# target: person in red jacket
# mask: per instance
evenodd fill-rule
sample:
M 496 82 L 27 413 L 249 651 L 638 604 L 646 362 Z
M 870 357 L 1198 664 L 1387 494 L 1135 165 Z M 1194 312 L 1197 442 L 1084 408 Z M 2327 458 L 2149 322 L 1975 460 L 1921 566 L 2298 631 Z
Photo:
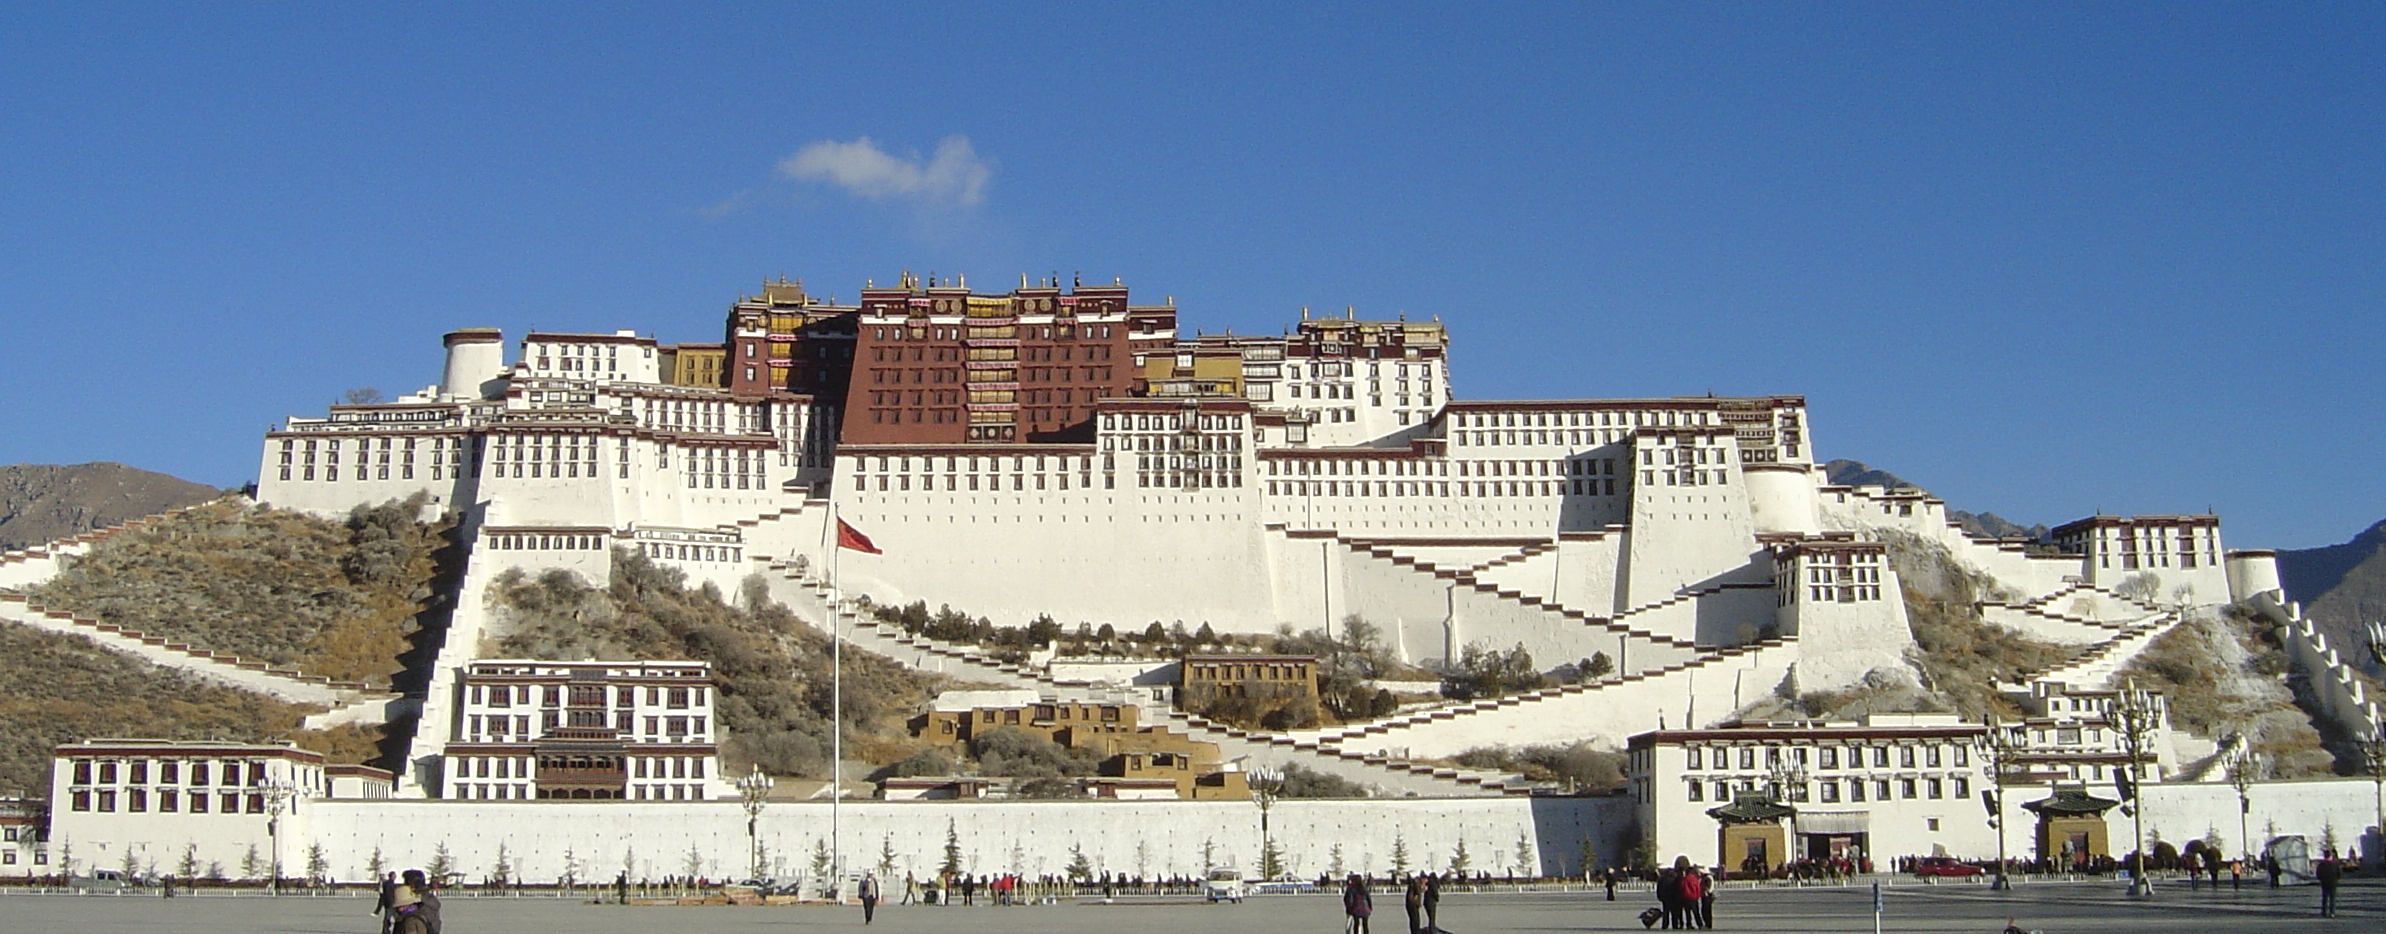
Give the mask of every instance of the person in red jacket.
M 1687 869 L 1679 872 L 1679 902 L 1683 907 L 1683 927 L 1689 928 L 1700 927 L 1700 904 L 1705 892 L 1702 876 L 1696 871 Z

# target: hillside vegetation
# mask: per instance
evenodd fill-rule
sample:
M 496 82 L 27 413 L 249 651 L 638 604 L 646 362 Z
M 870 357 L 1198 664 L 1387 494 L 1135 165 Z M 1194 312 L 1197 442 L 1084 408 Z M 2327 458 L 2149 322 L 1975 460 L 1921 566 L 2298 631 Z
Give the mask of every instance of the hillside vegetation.
M 828 635 L 807 625 L 784 606 L 771 601 L 758 580 L 747 587 L 742 606 L 731 606 L 712 585 L 689 589 L 684 574 L 626 550 L 614 553 L 611 584 L 601 590 L 570 571 L 552 570 L 534 576 L 512 570 L 492 583 L 491 600 L 503 617 L 486 655 L 557 660 L 702 660 L 712 662 L 720 694 L 715 708 L 724 730 L 723 750 L 734 772 L 753 762 L 772 774 L 826 777 L 830 750 L 831 642 Z M 883 766 L 911 756 L 922 744 L 908 736 L 907 722 L 939 691 L 955 685 L 941 676 L 917 672 L 863 651 L 843 653 L 846 756 Z
M 47 796 L 52 748 L 59 744 L 109 736 L 254 742 L 284 737 L 343 762 L 363 762 L 373 754 L 373 737 L 349 728 L 335 733 L 309 733 L 297 729 L 302 717 L 320 708 L 289 704 L 105 651 L 82 638 L 0 623 L 0 737 L 0 796 Z
M 198 647 L 288 666 L 310 674 L 386 687 L 401 667 L 418 611 L 431 594 L 437 569 L 433 557 L 446 528 L 417 522 L 422 499 L 357 508 L 342 522 L 230 500 L 213 502 L 102 542 L 28 595 L 38 604 Z

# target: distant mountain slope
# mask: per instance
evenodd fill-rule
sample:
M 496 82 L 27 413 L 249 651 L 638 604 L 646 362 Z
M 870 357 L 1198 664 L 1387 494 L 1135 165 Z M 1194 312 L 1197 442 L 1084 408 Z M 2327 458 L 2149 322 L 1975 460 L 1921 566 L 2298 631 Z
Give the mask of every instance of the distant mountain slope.
M 2307 613 L 2348 659 L 2353 659 L 2374 675 L 2381 672 L 2366 650 L 2365 623 L 2386 620 L 2386 521 L 2380 521 L 2343 544 L 2306 549 L 2278 551 L 2281 580 L 2288 598 L 2304 603 Z
M 1995 538 L 2023 538 L 2035 541 L 2046 541 L 2050 530 L 2045 524 L 2025 526 L 1991 513 L 1975 514 L 1959 510 L 1949 510 L 1948 518 L 1975 536 Z M 1922 490 L 1920 486 L 1886 471 L 1876 469 L 1863 462 L 1849 459 L 1834 459 L 1823 465 L 1828 480 L 1834 484 L 1848 486 L 1878 485 L 1888 489 L 1907 489 Z
M 13 550 L 37 545 L 155 513 L 209 501 L 223 494 L 221 490 L 166 475 L 113 463 L 97 462 L 75 465 L 44 465 L 24 464 L 0 466 L 0 550 Z
M 1917 490 L 1921 487 L 1886 471 L 1875 469 L 1863 462 L 1849 459 L 1835 459 L 1823 464 L 1827 479 L 1833 484 L 1847 486 L 1876 485 L 1891 489 L 1908 488 Z

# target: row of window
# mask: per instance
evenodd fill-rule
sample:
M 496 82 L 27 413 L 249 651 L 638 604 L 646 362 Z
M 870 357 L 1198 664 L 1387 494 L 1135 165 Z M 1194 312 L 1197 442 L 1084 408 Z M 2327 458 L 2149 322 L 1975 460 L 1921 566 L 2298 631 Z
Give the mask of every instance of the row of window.
M 469 688 L 470 703 L 495 708 L 514 706 L 532 707 L 534 697 L 540 702 L 534 705 L 553 708 L 564 706 L 565 694 L 562 685 L 475 685 Z M 645 686 L 647 706 L 681 709 L 705 706 L 708 688 L 701 686 L 683 686 L 673 687 Z M 606 688 L 601 685 L 571 685 L 569 697 L 572 706 L 603 706 Z M 613 690 L 614 706 L 621 708 L 635 708 L 639 686 L 614 686 Z
M 1469 412 L 1454 414 L 1457 426 L 1462 428 L 1567 427 L 1617 426 L 1622 427 L 1719 425 L 1715 413 L 1702 411 L 1636 410 L 1628 413 L 1615 411 L 1583 412 Z
M 117 785 L 121 776 L 124 784 L 142 785 L 151 784 L 151 775 L 155 775 L 157 784 L 183 784 L 186 776 L 190 786 L 209 786 L 211 773 L 219 765 L 222 786 L 239 786 L 264 782 L 267 775 L 267 764 L 262 761 L 188 761 L 165 759 L 153 762 L 147 759 L 109 760 L 75 759 L 71 765 L 72 785 Z
M 1926 799 L 1963 798 L 1971 797 L 1971 783 L 1969 777 L 1939 778 L 1920 778 L 1821 780 L 1810 786 L 1804 783 L 1791 783 L 1785 788 L 1775 783 L 1766 783 L 1765 790 L 1792 803 L 1832 803 Z M 1751 794 L 1760 790 L 1757 782 L 1744 780 L 1739 782 L 1717 781 L 1711 783 L 1712 799 L 1721 802 L 1733 801 L 1734 793 Z M 1692 781 L 1685 783 L 1687 801 L 1705 801 L 1710 791 L 1708 783 Z
M 635 733 L 648 742 L 688 742 L 691 738 L 701 740 L 706 734 L 709 719 L 703 716 L 687 717 L 644 716 L 642 731 L 634 730 L 639 721 L 630 711 L 614 711 L 612 728 L 625 735 Z M 529 714 L 517 715 L 469 715 L 467 719 L 468 734 L 474 742 L 528 741 L 533 738 Z M 602 711 L 576 711 L 571 711 L 573 727 L 604 727 Z M 564 710 L 547 710 L 540 715 L 541 733 L 562 728 L 565 724 Z
M 1868 745 L 1779 746 L 1760 747 L 1720 745 L 1711 749 L 1696 745 L 1684 746 L 1685 770 L 1707 769 L 1710 761 L 1714 770 L 1732 770 L 1735 756 L 1738 770 L 1746 771 L 1760 768 L 1771 769 L 1786 765 L 1802 768 L 1809 766 L 1827 770 L 1845 768 L 1865 768 L 1868 754 L 1872 768 L 1891 768 L 1893 759 L 1897 768 L 1942 768 L 1947 761 L 1960 768 L 1969 766 L 1970 747 L 1962 744 L 1892 745 Z
M 121 811 L 129 813 L 147 813 L 153 809 L 159 813 L 210 813 L 212 800 L 215 813 L 232 814 L 246 813 L 261 814 L 266 812 L 266 797 L 260 793 L 185 791 L 177 789 L 158 789 L 128 788 L 124 789 L 75 789 L 70 794 L 70 806 L 73 811 L 110 813 Z

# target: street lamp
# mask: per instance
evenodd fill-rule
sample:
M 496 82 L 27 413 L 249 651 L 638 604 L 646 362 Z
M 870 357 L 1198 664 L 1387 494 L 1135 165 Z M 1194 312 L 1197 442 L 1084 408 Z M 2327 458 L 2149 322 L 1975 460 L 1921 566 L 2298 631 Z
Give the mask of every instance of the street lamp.
M 1280 796 L 1282 773 L 1272 767 L 1260 766 L 1251 769 L 1249 773 L 1253 797 L 1260 810 L 1260 827 L 1262 835 L 1261 860 L 1261 874 L 1266 881 L 1272 881 L 1282 870 L 1281 862 L 1272 845 L 1269 816 L 1273 805 Z
M 1996 874 L 1991 886 L 1992 890 L 2010 890 L 2011 882 L 2007 872 L 2008 857 L 2007 830 L 2005 818 L 2006 791 L 2005 782 L 2011 759 L 2019 750 L 2018 729 L 2010 731 L 2005 728 L 1996 712 L 1991 709 L 1985 717 L 1987 730 L 1983 750 L 1988 763 L 1993 791 L 1984 792 L 1988 795 L 1989 824 L 1996 832 L 1999 853 Z
M 2133 841 L 2136 851 L 2130 894 L 2136 897 L 2150 897 L 2154 894 L 2148 874 L 2149 855 L 2146 850 L 2143 822 L 2146 801 L 2142 792 L 2145 777 L 2142 767 L 2150 751 L 2148 747 L 2158 727 L 2161 715 L 2150 692 L 2134 688 L 2134 680 L 2126 684 L 2113 703 L 2112 712 L 2123 741 L 2128 761 L 2127 784 L 2133 801 L 2129 811 L 2133 821 Z
M 2233 760 L 2229 770 L 2229 780 L 2240 801 L 2240 839 L 2243 858 L 2249 860 L 2255 858 L 2255 852 L 2252 848 L 2248 820 L 2250 809 L 2249 789 L 2254 782 L 2265 776 L 2268 766 L 2267 759 L 2249 748 Z
M 255 782 L 252 786 L 265 800 L 268 818 L 271 881 L 269 890 L 273 896 L 279 896 L 281 878 L 283 873 L 278 831 L 280 816 L 287 810 L 295 812 L 294 798 L 300 790 L 285 778 L 275 777 Z
M 734 785 L 740 796 L 742 807 L 748 815 L 748 825 L 750 864 L 750 876 L 758 880 L 763 876 L 761 852 L 758 841 L 758 818 L 765 806 L 767 793 L 774 787 L 771 779 L 762 772 L 756 763 L 748 775 L 736 781 Z
M 2374 805 L 2376 809 L 2376 826 L 2381 834 L 2386 834 L 2386 723 L 2381 723 L 2373 735 L 2359 743 L 2364 756 L 2366 767 L 2373 781 Z

